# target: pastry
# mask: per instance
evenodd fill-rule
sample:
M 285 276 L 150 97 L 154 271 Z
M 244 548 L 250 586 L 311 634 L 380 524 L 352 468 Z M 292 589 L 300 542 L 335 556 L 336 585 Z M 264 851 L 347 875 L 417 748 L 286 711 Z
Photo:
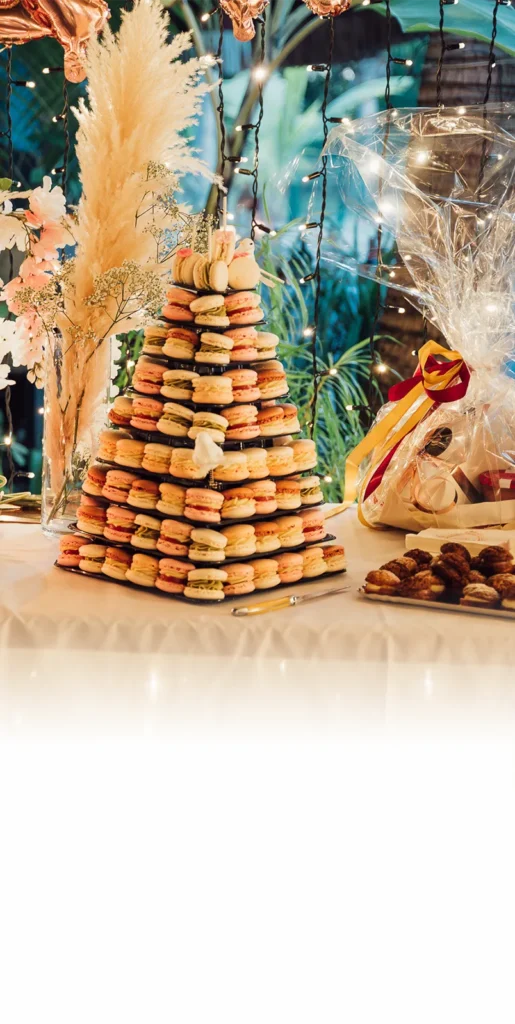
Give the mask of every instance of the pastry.
M 213 294 L 196 298 L 190 303 L 190 309 L 196 324 L 221 328 L 229 327 L 231 322 L 227 314 L 223 295 L 217 294 Z
M 220 492 L 203 488 L 188 488 L 186 492 L 184 515 L 186 518 L 200 522 L 209 523 L 220 523 L 220 511 L 224 502 L 224 495 Z
M 346 562 L 345 551 L 343 547 L 339 545 L 334 544 L 323 548 L 323 556 L 326 566 L 327 571 L 332 572 L 342 571 L 346 566 Z
M 158 423 L 163 411 L 163 406 L 161 402 L 151 398 L 136 396 L 133 401 L 133 407 L 131 421 L 131 426 L 142 431 L 149 432 L 155 432 L 158 428 Z
M 198 261 L 205 258 L 200 254 L 194 252 L 190 247 L 183 247 L 176 252 L 172 258 L 171 263 L 171 271 L 173 279 L 180 285 L 193 287 L 194 283 L 193 271 L 195 266 Z
M 213 476 L 215 481 L 226 482 L 239 482 L 247 479 L 248 475 L 248 470 L 246 452 L 225 452 L 222 463 L 214 469 Z
M 305 539 L 303 531 L 303 522 L 301 518 L 297 516 L 286 516 L 280 518 L 276 521 L 281 547 L 297 547 L 304 543 Z
M 231 362 L 232 340 L 214 332 L 204 331 L 200 336 L 200 348 L 195 355 L 195 361 L 200 364 L 215 365 L 227 365 Z
M 184 512 L 185 499 L 186 489 L 180 485 L 169 483 L 159 483 L 160 498 L 157 503 L 156 509 L 166 515 L 175 516 L 182 516 Z
M 193 413 L 193 421 L 188 431 L 188 437 L 193 440 L 202 432 L 206 433 L 217 443 L 224 443 L 226 436 L 226 432 L 228 425 L 228 420 L 224 415 L 220 415 L 208 410 Z
M 498 606 L 499 601 L 499 595 L 496 589 L 488 585 L 475 583 L 466 585 L 463 590 L 463 595 L 460 600 L 461 606 L 492 607 Z
M 434 560 L 431 566 L 432 571 L 443 579 L 448 586 L 454 589 L 460 589 L 467 584 L 470 571 L 470 565 L 459 555 L 450 554 L 445 556 L 440 556 Z
M 288 394 L 288 386 L 285 371 L 279 360 L 270 360 L 258 368 L 258 384 L 262 399 L 266 400 L 280 397 Z
M 258 355 L 258 351 L 254 343 L 257 336 L 257 331 L 251 326 L 235 328 L 228 331 L 224 332 L 224 336 L 232 339 L 233 343 L 232 358 L 234 362 L 251 362 L 257 359 Z M 259 399 L 259 392 L 257 396 Z
M 468 578 L 468 584 L 475 583 L 486 583 L 486 576 L 482 573 L 477 570 L 471 569 Z
M 209 278 L 210 262 L 207 256 L 201 254 L 199 259 L 195 263 L 193 270 L 193 282 L 196 289 L 200 291 L 210 291 Z
M 397 559 L 394 559 L 380 566 L 381 569 L 385 569 L 392 572 L 402 580 L 403 579 L 414 574 L 418 570 L 417 562 L 409 557 L 406 556 L 402 556 Z
M 160 322 L 155 324 L 147 325 L 144 329 L 143 353 L 151 355 L 159 355 L 163 354 L 163 350 L 169 328 Z
M 226 567 L 227 579 L 224 589 L 226 596 L 241 596 L 251 593 L 255 590 L 254 579 L 254 571 L 251 565 L 240 563 L 234 563 Z
M 165 370 L 160 394 L 169 399 L 190 401 L 193 396 L 193 389 L 196 381 L 200 379 L 196 372 L 182 369 L 174 369 L 170 370 Z
M 435 595 L 440 596 L 444 593 L 446 588 L 444 580 L 439 576 L 432 572 L 431 568 L 422 568 L 420 571 L 416 572 L 414 576 L 407 578 L 417 581 L 416 585 L 421 589 L 429 590 Z M 401 593 L 401 589 L 399 589 L 399 593 Z
M 260 409 L 258 413 L 257 419 L 260 435 L 264 437 L 273 437 L 284 432 L 284 415 L 281 407 L 272 405 Z
M 255 481 L 248 485 L 248 489 L 254 497 L 256 514 L 261 515 L 267 515 L 273 513 L 277 510 L 278 506 L 276 495 L 276 482 L 266 479 Z
M 509 551 L 505 548 L 500 546 L 488 546 L 480 551 L 479 555 L 472 562 L 472 567 L 479 570 L 487 577 L 497 574 L 504 573 L 513 571 L 513 557 Z
M 240 402 L 252 402 L 260 400 L 260 392 L 257 386 L 257 375 L 256 371 L 249 369 L 233 369 L 228 371 L 218 380 L 228 379 L 231 381 L 232 389 L 232 396 L 231 401 Z M 235 358 L 235 352 L 233 349 L 233 358 Z
M 277 506 L 279 510 L 292 510 L 301 507 L 300 480 L 292 478 L 276 481 L 276 496 Z M 322 539 L 317 537 L 312 539 Z M 323 535 L 325 537 L 325 528 Z
M 145 446 L 144 442 L 138 440 L 128 439 L 120 439 L 116 445 L 114 460 L 117 464 L 131 468 L 141 468 Z
M 85 480 L 82 486 L 82 490 L 87 494 L 94 497 L 101 497 L 103 492 L 103 488 L 106 480 L 107 470 L 99 466 L 94 465 L 89 467 Z
M 135 513 L 127 509 L 114 505 L 107 508 L 106 519 L 106 523 L 104 529 L 104 536 L 107 540 L 122 543 L 130 543 L 134 529 Z
M 402 597 L 428 601 L 435 600 L 445 590 L 445 586 L 440 578 L 430 573 L 422 572 L 402 579 L 397 589 L 397 596 Z
M 100 504 L 93 498 L 83 494 L 81 498 L 80 504 L 77 515 L 77 524 L 80 531 L 90 534 L 99 536 L 103 536 L 106 519 L 106 508 Z
M 204 471 L 196 465 L 193 458 L 194 452 L 189 449 L 174 448 L 172 451 L 170 470 L 171 475 L 180 479 L 195 480 L 199 481 L 204 479 L 206 475 Z
M 223 410 L 224 414 L 228 423 L 226 435 L 227 441 L 242 441 L 251 440 L 259 436 L 259 427 L 257 422 L 258 412 L 255 406 L 250 404 L 233 406 Z
M 79 550 L 80 558 L 79 567 L 82 571 L 94 574 L 100 573 L 104 562 L 107 550 L 106 546 L 98 544 L 85 544 Z
M 256 553 L 256 544 L 254 527 L 249 524 L 239 524 L 223 528 L 221 532 L 227 545 L 226 550 L 226 558 L 235 558 L 246 557 Z
M 227 326 L 251 325 L 263 321 L 263 312 L 260 305 L 260 297 L 255 292 L 247 291 L 239 291 L 227 296 L 225 306 L 229 322 Z
M 278 477 L 297 472 L 297 468 L 294 459 L 293 447 L 287 446 L 282 447 L 275 447 L 266 449 L 266 453 L 267 463 L 270 475 Z
M 137 514 L 133 523 L 135 528 L 131 538 L 131 544 L 135 547 L 148 550 L 155 550 L 157 547 L 157 542 L 160 536 L 161 526 L 161 520 L 153 517 L 142 514 Z
M 157 544 L 157 550 L 164 554 L 172 556 L 183 557 L 188 555 L 188 548 L 192 531 L 192 526 L 172 519 L 162 520 L 161 526 L 161 530 Z
M 420 568 L 430 565 L 433 560 L 433 555 L 429 552 L 418 548 L 409 549 L 406 553 L 408 557 L 414 560 Z
M 201 528 L 194 528 L 191 533 L 191 542 L 189 552 L 190 559 L 195 562 L 220 562 L 224 560 L 226 556 L 225 551 L 227 544 L 227 539 L 224 535 L 213 530 Z
M 283 404 L 277 407 L 282 410 L 283 415 L 282 432 L 292 434 L 299 432 L 301 428 L 299 424 L 297 407 L 292 404 Z
M 111 462 L 115 460 L 118 444 L 128 436 L 116 430 L 107 429 L 102 431 L 99 438 L 98 458 Z
M 150 472 L 161 475 L 166 475 L 169 471 L 171 456 L 170 446 L 154 442 L 151 442 L 145 445 L 142 463 L 142 468 Z
M 131 563 L 131 554 L 118 547 L 107 547 L 104 562 L 101 568 L 101 572 L 105 575 L 116 580 L 124 580 Z
M 254 493 L 250 487 L 242 487 L 238 488 L 225 490 L 223 493 L 223 498 L 222 519 L 243 519 L 251 517 L 256 514 L 256 504 L 254 498 Z
M 440 554 L 446 557 L 452 555 L 460 558 L 470 566 L 471 560 L 470 554 L 466 547 L 458 543 L 448 542 L 442 545 L 440 549 Z M 412 557 L 411 552 L 407 553 Z
M 136 478 L 133 482 L 127 499 L 127 503 L 132 506 L 141 509 L 152 510 L 156 508 L 159 495 L 159 490 L 157 482 L 141 478 Z
M 137 553 L 133 556 L 130 569 L 126 572 L 126 579 L 135 584 L 140 586 L 153 587 L 158 573 L 159 563 L 157 558 L 151 556 Z
M 227 573 L 223 570 L 211 568 L 211 569 L 204 568 L 202 569 L 195 569 L 189 572 L 187 584 L 184 593 L 186 597 L 197 600 L 218 600 L 224 598 L 224 584 L 227 579 Z
M 274 334 L 270 332 L 258 331 L 254 343 L 257 350 L 257 357 L 260 361 L 265 360 L 275 359 L 276 355 L 276 348 L 279 343 L 279 338 Z
M 196 404 L 205 405 L 229 405 L 233 400 L 233 390 L 231 377 L 225 374 L 220 376 L 211 375 L 197 376 L 194 385 L 193 400 Z
M 119 395 L 114 400 L 108 415 L 109 420 L 115 427 L 129 427 L 132 414 L 133 403 L 131 399 L 123 395 Z
M 323 555 L 323 548 L 317 546 L 306 549 L 302 552 L 303 564 L 303 578 L 313 578 L 322 575 L 326 572 L 326 564 Z
M 189 361 L 193 360 L 199 341 L 197 333 L 191 330 L 184 328 L 175 327 L 169 330 L 163 351 L 166 356 L 171 359 Z
M 81 559 L 80 552 L 80 548 L 86 546 L 83 538 L 75 535 L 64 535 L 59 538 L 59 554 L 57 559 L 57 563 L 62 566 L 69 567 L 78 567 Z
M 180 594 L 184 592 L 187 582 L 188 573 L 194 570 L 193 564 L 186 561 L 179 561 L 173 558 L 164 558 L 159 560 L 159 566 L 158 575 L 155 581 L 155 586 L 160 590 L 167 593 Z
M 277 521 L 264 521 L 262 522 L 256 522 L 254 525 L 256 548 L 258 554 L 276 551 L 282 546 L 279 537 L 279 529 Z
M 515 575 L 508 573 L 503 573 L 501 574 L 496 574 L 488 578 L 488 586 L 494 588 L 502 598 L 505 596 L 512 596 L 515 592 Z M 476 582 L 476 581 L 469 578 L 469 582 Z M 472 578 L 473 573 L 471 573 Z
M 318 476 L 315 475 L 306 477 L 300 478 L 300 494 L 302 506 L 307 506 L 317 504 L 323 501 L 323 495 L 320 486 L 320 481 Z
M 251 480 L 258 480 L 267 478 L 269 474 L 267 459 L 267 451 L 263 448 L 246 448 L 245 451 L 248 467 L 248 475 Z
M 214 231 L 212 238 L 210 254 L 213 261 L 223 261 L 227 267 L 233 260 L 235 248 L 235 231 L 233 227 L 228 227 L 224 228 L 220 228 Z
M 299 472 L 315 468 L 317 461 L 317 456 L 315 442 L 309 439 L 303 439 L 292 442 L 291 447 L 296 471 Z
M 396 594 L 400 581 L 399 577 L 389 570 L 383 569 L 373 570 L 367 574 L 364 589 L 365 593 L 392 596 Z
M 209 288 L 215 292 L 226 292 L 228 285 L 228 269 L 226 263 L 221 260 L 214 260 L 209 266 L 208 272 Z
M 186 290 L 178 287 L 171 287 L 167 293 L 167 304 L 163 307 L 162 314 L 168 320 L 182 322 L 193 322 L 194 316 L 190 307 L 193 296 L 192 292 Z
M 256 590 L 268 589 L 279 585 L 281 581 L 278 571 L 278 562 L 274 559 L 260 559 L 249 563 L 254 571 L 254 583 Z
M 153 361 L 146 357 L 140 357 L 136 364 L 132 382 L 134 389 L 140 393 L 147 395 L 158 395 L 162 386 L 165 369 L 164 364 Z
M 496 591 L 500 594 L 502 607 L 507 610 L 515 610 L 515 577 L 511 576 L 512 582 L 510 587 L 507 582 L 503 584 L 501 591 L 498 586 L 495 587 Z M 489 581 L 489 585 L 493 584 L 491 578 Z
M 160 432 L 168 436 L 177 437 L 186 437 L 194 419 L 194 414 L 192 410 L 182 405 L 173 402 L 169 402 L 161 406 L 161 415 L 158 422 L 157 427 Z
M 276 560 L 278 568 L 278 572 L 281 583 L 290 584 L 302 579 L 304 571 L 304 563 L 302 553 L 286 552 L 276 556 Z
M 299 515 L 303 524 L 303 532 L 306 542 L 320 541 L 324 539 L 326 535 L 326 529 L 323 509 L 311 509 L 301 510 Z

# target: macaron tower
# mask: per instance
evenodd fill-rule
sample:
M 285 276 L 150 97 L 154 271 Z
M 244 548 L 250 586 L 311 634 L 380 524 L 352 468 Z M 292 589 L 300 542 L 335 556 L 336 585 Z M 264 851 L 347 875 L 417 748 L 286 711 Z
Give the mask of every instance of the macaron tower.
M 346 564 L 342 547 L 328 547 L 322 496 L 315 471 L 317 459 L 314 441 L 301 438 L 296 407 L 289 402 L 285 369 L 275 353 L 279 338 L 260 327 L 266 325 L 257 286 L 264 278 L 253 255 L 253 242 L 244 239 L 236 248 L 233 228 L 214 231 L 207 254 L 181 248 L 172 260 L 173 282 L 159 321 L 146 328 L 143 349 L 127 394 L 116 398 L 99 448 L 98 463 L 88 469 L 78 523 L 84 547 L 89 539 L 94 548 L 94 578 L 125 583 L 144 591 L 202 603 L 215 602 L 342 571 Z M 203 447 L 218 446 L 219 464 L 205 473 L 195 455 Z M 82 571 L 73 537 L 57 563 L 70 571 Z M 100 563 L 105 551 L 105 568 Z

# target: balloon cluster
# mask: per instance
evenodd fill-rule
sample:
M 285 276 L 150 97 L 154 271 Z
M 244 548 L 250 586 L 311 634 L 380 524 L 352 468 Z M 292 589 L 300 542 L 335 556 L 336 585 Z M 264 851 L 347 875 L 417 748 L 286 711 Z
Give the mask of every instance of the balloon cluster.
M 235 37 L 241 41 L 251 40 L 255 35 L 255 28 L 252 20 L 260 16 L 270 0 L 220 0 L 220 6 L 231 18 Z M 345 12 L 350 6 L 351 0 L 303 0 L 314 13 L 321 17 L 335 17 Z
M 91 36 L 101 31 L 109 15 L 109 9 L 105 0 L 0 0 L 0 41 L 8 46 L 24 43 L 47 36 L 55 38 L 63 46 L 65 75 L 69 82 L 77 83 L 85 79 L 84 58 L 86 44 Z

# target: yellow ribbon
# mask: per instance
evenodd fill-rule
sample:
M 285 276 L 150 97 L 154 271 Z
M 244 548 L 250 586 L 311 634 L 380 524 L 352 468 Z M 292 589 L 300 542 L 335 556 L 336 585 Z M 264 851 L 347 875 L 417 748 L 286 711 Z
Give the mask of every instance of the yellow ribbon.
M 360 465 L 367 456 L 374 452 L 374 459 L 366 478 L 361 487 L 361 495 L 365 492 L 368 483 L 374 471 L 391 449 L 397 445 L 424 417 L 436 402 L 426 394 L 427 390 L 439 391 L 446 389 L 456 376 L 456 366 L 445 373 L 441 373 L 442 363 L 439 369 L 430 371 L 425 368 L 429 357 L 439 355 L 448 360 L 462 360 L 461 354 L 456 351 L 450 351 L 434 341 L 429 341 L 419 350 L 419 363 L 422 374 L 420 381 L 401 399 L 394 403 L 390 412 L 374 425 L 364 438 L 349 455 L 346 462 L 344 501 L 355 501 L 357 496 L 357 481 Z M 406 415 L 411 407 L 425 394 L 425 398 L 398 431 L 394 428 Z M 371 526 L 364 517 L 362 510 L 362 503 L 359 498 L 358 509 L 358 517 L 364 525 Z

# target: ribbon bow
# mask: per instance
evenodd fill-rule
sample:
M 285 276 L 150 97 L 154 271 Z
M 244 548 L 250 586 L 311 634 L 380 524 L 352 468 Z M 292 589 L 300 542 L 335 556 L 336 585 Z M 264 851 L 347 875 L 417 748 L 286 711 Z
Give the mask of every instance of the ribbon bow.
M 389 464 L 401 442 L 436 405 L 457 401 L 466 394 L 470 378 L 470 370 L 459 352 L 446 349 L 434 341 L 429 341 L 419 350 L 419 365 L 414 377 L 393 386 L 389 392 L 389 398 L 394 404 L 389 413 L 373 426 L 366 436 L 349 455 L 346 462 L 345 501 L 355 501 L 357 494 L 357 481 L 358 471 L 363 459 L 377 449 L 377 454 L 362 492 L 364 502 L 379 485 Z M 358 514 L 362 522 L 369 526 L 359 508 Z M 410 417 L 405 418 L 412 405 L 416 406 Z M 397 424 L 405 420 L 396 431 Z

